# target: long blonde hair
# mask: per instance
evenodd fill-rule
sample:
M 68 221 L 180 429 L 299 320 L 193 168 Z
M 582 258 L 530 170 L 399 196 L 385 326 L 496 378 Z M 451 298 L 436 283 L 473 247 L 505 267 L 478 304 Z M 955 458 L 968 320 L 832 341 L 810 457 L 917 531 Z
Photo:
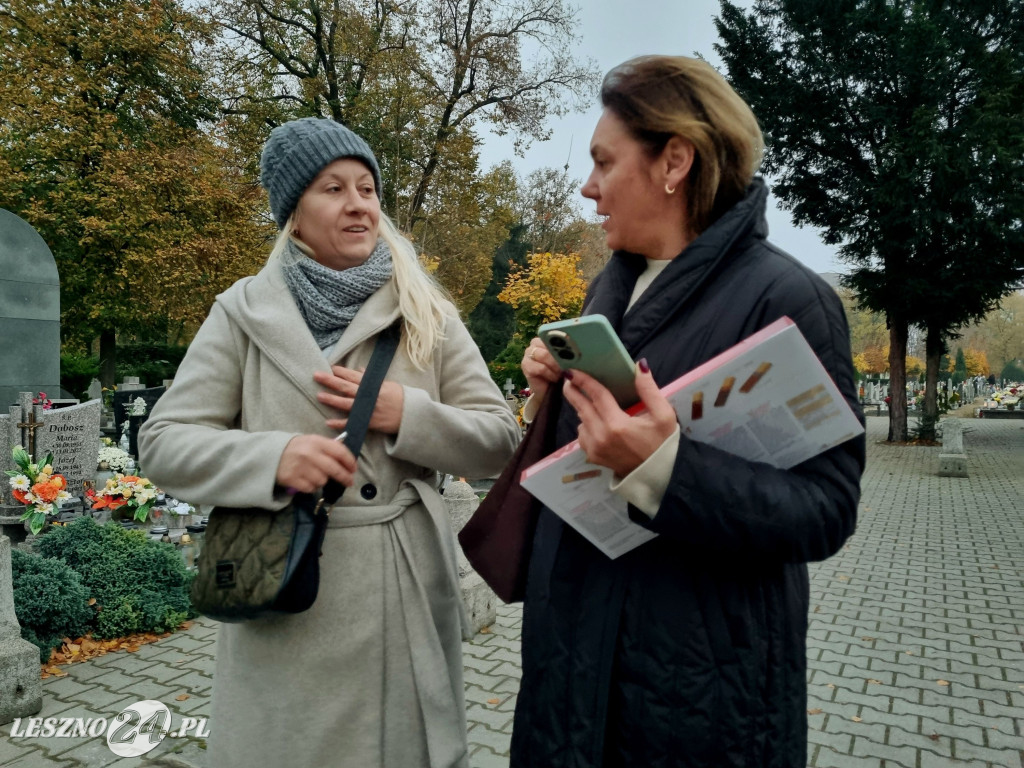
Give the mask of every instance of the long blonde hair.
M 399 311 L 403 318 L 405 347 L 408 356 L 417 369 L 426 369 L 431 363 L 434 350 L 445 337 L 444 328 L 447 316 L 453 314 L 454 310 L 445 290 L 423 267 L 410 240 L 401 233 L 386 214 L 381 211 L 379 225 L 379 236 L 388 246 L 392 255 L 393 277 L 399 300 Z M 295 263 L 286 246 L 294 229 L 295 213 L 293 212 L 280 232 L 269 256 L 269 260 L 278 259 L 283 264 Z M 307 256 L 314 256 L 308 246 L 295 239 L 293 240 Z
M 742 198 L 761 162 L 764 149 L 763 136 L 753 112 L 723 77 L 705 61 L 681 56 L 642 56 L 627 61 L 610 70 L 604 78 L 601 91 L 602 104 L 616 115 L 653 158 L 659 154 L 672 136 L 680 136 L 691 142 L 695 149 L 693 166 L 686 180 L 688 224 L 698 234 Z

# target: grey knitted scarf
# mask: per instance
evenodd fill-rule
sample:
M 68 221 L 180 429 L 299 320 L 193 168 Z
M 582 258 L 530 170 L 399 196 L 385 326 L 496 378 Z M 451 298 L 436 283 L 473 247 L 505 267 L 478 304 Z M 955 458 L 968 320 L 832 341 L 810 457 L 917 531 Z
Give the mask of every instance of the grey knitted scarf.
M 360 265 L 342 270 L 335 270 L 324 266 L 304 254 L 291 239 L 287 245 L 288 252 L 283 271 L 285 280 L 306 323 L 320 348 L 324 350 L 333 345 L 341 336 L 367 298 L 384 285 L 392 275 L 393 268 L 391 252 L 384 240 L 380 239 L 368 259 Z

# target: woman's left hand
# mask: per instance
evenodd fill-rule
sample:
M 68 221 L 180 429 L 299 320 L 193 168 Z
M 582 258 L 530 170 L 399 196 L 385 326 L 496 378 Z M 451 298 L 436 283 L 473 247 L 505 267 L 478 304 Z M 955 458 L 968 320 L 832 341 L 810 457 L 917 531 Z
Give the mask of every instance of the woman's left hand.
M 332 365 L 332 373 L 314 372 L 314 380 L 328 390 L 318 394 L 318 401 L 348 414 L 351 412 L 357 390 L 362 380 L 364 371 Z M 385 380 L 382 384 L 369 425 L 369 429 L 387 434 L 398 434 L 404 403 L 404 390 L 401 384 Z M 345 430 L 348 418 L 327 419 L 328 426 L 339 431 Z
M 631 417 L 621 409 L 608 389 L 594 378 L 580 371 L 567 372 L 563 393 L 566 399 L 575 409 L 581 420 L 578 433 L 580 445 L 590 463 L 611 468 L 618 477 L 625 477 L 652 455 L 674 432 L 677 426 L 675 409 L 660 392 L 643 360 L 637 366 L 636 389 L 647 411 Z

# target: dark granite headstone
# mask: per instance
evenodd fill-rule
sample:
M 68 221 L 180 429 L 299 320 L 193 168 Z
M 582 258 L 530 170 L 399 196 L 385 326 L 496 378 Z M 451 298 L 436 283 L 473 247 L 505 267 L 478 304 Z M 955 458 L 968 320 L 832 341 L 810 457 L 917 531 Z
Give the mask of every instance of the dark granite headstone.
M 141 425 L 148 419 L 153 407 L 165 391 L 165 387 L 154 387 L 150 388 L 124 391 L 120 389 L 114 393 L 113 407 L 118 436 L 122 433 L 125 419 L 129 421 L 129 446 L 128 451 L 134 458 L 138 459 L 137 437 Z M 130 412 L 135 400 L 140 397 L 146 402 L 146 413 L 141 416 L 131 416 Z
M 60 292 L 57 266 L 49 247 L 29 224 L 11 212 L 0 208 L 0 341 L 0 410 L 18 402 L 18 392 L 45 392 L 52 397 L 60 395 Z

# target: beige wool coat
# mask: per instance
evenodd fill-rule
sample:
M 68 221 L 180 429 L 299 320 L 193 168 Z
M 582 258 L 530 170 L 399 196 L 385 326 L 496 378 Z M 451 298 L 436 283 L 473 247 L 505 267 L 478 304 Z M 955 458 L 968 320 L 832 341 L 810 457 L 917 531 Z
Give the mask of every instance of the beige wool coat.
M 216 768 L 251 767 L 447 768 L 467 765 L 461 650 L 461 613 L 452 533 L 436 485 L 438 472 L 481 478 L 498 473 L 513 453 L 520 430 L 453 306 L 431 367 L 416 370 L 400 344 L 386 378 L 404 384 L 404 406 L 398 435 L 368 434 L 359 459 L 356 477 L 332 512 L 320 563 L 322 580 L 316 604 L 305 613 L 219 627 L 211 723 L 211 763 Z M 327 360 L 315 342 L 284 283 L 279 264 L 273 260 L 256 276 L 243 279 L 219 297 L 191 345 L 173 383 L 154 408 L 139 437 L 141 465 L 156 484 L 174 497 L 206 505 L 283 507 L 288 499 L 275 489 L 276 466 L 289 439 L 304 432 L 334 436 L 323 422 L 339 414 L 318 402 L 313 372 L 337 364 L 356 369 L 367 365 L 376 335 L 399 317 L 396 289 L 390 281 L 366 301 Z

